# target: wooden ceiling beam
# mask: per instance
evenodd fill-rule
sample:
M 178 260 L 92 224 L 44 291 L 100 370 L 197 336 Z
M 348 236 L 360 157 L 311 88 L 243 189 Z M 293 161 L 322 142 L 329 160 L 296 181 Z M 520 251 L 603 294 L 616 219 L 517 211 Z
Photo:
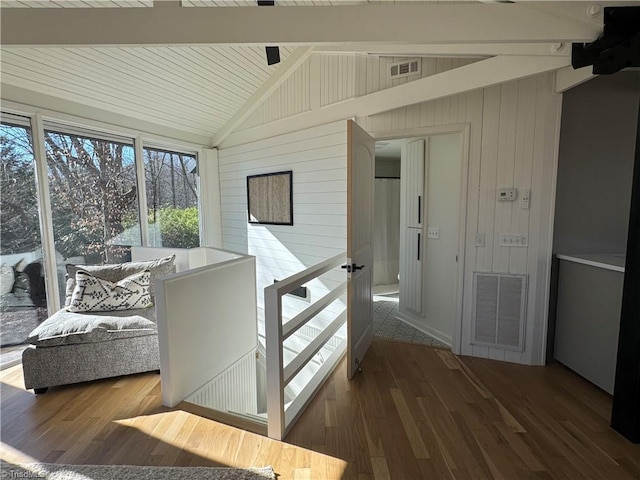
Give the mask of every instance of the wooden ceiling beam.
M 2 8 L 0 40 L 3 46 L 192 45 L 206 44 L 301 45 L 338 45 L 346 42 L 463 44 L 476 43 L 511 43 L 593 41 L 602 30 L 602 19 L 590 17 L 585 11 L 582 19 L 562 15 L 554 11 L 530 8 L 527 4 L 461 4 L 455 3 L 380 4 L 331 6 L 258 8 L 254 7 L 212 8 L 181 7 L 175 2 L 161 3 L 157 8 L 66 8 L 54 9 L 26 8 Z

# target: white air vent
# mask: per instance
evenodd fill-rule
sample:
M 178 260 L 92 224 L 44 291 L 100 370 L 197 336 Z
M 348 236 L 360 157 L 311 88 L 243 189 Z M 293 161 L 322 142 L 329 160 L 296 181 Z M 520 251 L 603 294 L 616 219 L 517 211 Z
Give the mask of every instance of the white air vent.
M 477 345 L 490 346 L 504 349 L 520 351 L 524 351 L 524 337 L 526 313 L 527 275 L 522 275 L 474 272 L 473 293 L 473 324 L 472 343 Z
M 413 75 L 421 75 L 421 64 L 420 59 L 411 59 L 396 63 L 390 65 L 389 70 L 389 78 L 395 79 L 400 78 L 407 77 Z

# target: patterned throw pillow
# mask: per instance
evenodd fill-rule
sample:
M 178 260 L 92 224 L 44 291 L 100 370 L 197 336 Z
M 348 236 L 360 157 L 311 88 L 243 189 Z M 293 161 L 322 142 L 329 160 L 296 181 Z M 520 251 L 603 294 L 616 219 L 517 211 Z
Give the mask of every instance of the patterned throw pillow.
M 154 294 L 154 283 L 155 279 L 175 272 L 175 254 L 170 256 L 158 259 L 147 261 L 126 262 L 117 264 L 95 265 L 80 265 L 66 264 L 67 276 L 67 284 L 65 302 L 65 307 L 70 304 L 72 294 L 75 288 L 75 280 L 76 272 L 80 270 L 86 271 L 95 276 L 112 282 L 116 282 L 121 280 L 128 276 L 147 270 L 151 271 L 150 288 L 151 299 L 153 302 Z
M 115 283 L 96 277 L 85 271 L 79 270 L 76 273 L 76 285 L 73 292 L 70 305 L 66 309 L 72 312 L 80 312 L 126 310 L 146 308 L 153 306 L 149 292 L 150 274 L 148 270 L 134 274 Z

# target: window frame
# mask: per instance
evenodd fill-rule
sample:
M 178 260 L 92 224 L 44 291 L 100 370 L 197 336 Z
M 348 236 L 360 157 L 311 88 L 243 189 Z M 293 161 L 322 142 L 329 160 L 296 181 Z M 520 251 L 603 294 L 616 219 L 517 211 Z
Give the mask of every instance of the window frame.
M 146 192 L 143 149 L 147 148 L 194 156 L 200 173 L 200 163 L 206 146 L 123 127 L 119 127 L 85 118 L 80 118 L 62 113 L 43 110 L 32 106 L 3 102 L 0 113 L 2 122 L 29 127 L 32 131 L 38 198 L 38 208 L 44 257 L 45 282 L 48 311 L 50 315 L 61 309 L 56 271 L 55 244 L 49 188 L 44 131 L 51 130 L 65 134 L 88 136 L 96 139 L 131 144 L 134 149 L 134 161 L 138 194 L 137 207 L 141 233 L 141 242 L 143 246 L 149 246 L 148 216 L 140 214 L 147 211 Z M 197 202 L 199 218 L 199 235 L 201 246 L 203 241 L 205 219 L 203 214 L 202 177 L 199 173 L 197 183 Z
M 138 190 L 141 196 L 144 195 L 144 212 L 148 211 L 146 185 L 146 174 L 144 162 L 144 149 L 150 149 L 167 153 L 188 155 L 195 158 L 197 171 L 198 172 L 196 184 L 197 194 L 198 218 L 198 224 L 200 245 L 202 246 L 204 233 L 203 226 L 204 219 L 203 212 L 203 208 L 200 168 L 201 157 L 197 151 L 191 151 L 183 149 L 177 149 L 152 142 L 147 143 L 139 142 L 140 148 L 140 162 L 136 162 L 137 167 L 141 169 L 138 178 Z M 144 220 L 141 219 L 141 228 L 144 221 L 143 236 L 143 246 L 150 246 L 148 215 L 143 215 Z M 138 152 L 136 149 L 136 160 L 138 157 Z M 140 203 L 140 208 L 143 208 L 142 203 Z

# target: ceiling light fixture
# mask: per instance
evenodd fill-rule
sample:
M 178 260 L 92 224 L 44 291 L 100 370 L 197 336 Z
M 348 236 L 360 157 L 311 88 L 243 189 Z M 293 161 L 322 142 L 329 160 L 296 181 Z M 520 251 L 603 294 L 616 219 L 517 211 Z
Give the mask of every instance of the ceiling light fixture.
M 266 53 L 267 65 L 271 66 L 272 65 L 280 63 L 281 59 L 280 58 L 279 46 L 266 46 L 265 49 Z M 257 0 L 257 6 L 275 6 L 275 0 Z

